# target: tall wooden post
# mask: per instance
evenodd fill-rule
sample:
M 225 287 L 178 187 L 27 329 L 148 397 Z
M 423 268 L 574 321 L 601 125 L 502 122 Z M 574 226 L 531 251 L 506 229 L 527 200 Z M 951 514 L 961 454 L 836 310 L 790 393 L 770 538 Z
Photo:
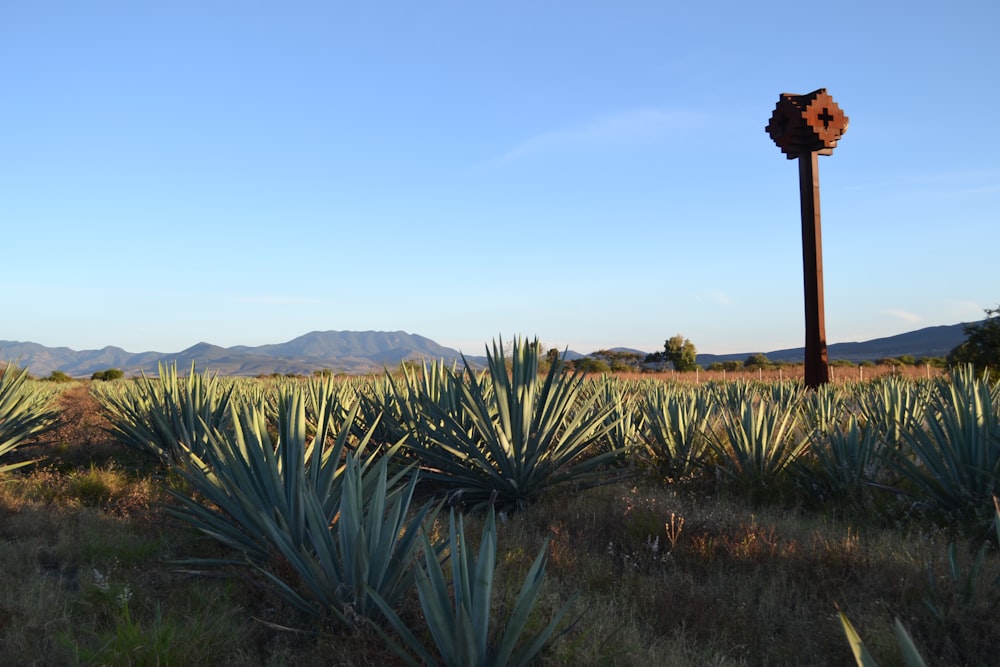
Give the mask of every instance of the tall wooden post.
M 818 155 L 815 151 L 799 157 L 799 167 L 805 312 L 805 385 L 814 388 L 829 381 L 829 370 L 825 326 L 820 206 L 819 193 Z
M 766 130 L 788 159 L 798 159 L 803 253 L 806 344 L 805 349 L 805 383 L 807 387 L 816 388 L 830 380 L 825 329 L 818 163 L 818 155 L 831 155 L 837 142 L 847 129 L 848 119 L 823 88 L 806 95 L 781 94 Z

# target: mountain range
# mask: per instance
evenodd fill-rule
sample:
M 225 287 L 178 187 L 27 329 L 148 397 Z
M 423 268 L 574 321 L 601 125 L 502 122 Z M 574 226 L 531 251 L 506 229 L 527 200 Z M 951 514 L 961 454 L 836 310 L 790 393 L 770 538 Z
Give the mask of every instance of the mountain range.
M 76 351 L 66 347 L 51 348 L 35 343 L 0 340 L 0 361 L 12 361 L 27 368 L 33 376 L 42 377 L 58 370 L 71 376 L 85 378 L 96 372 L 112 368 L 122 369 L 128 377 L 144 372 L 150 376 L 158 372 L 158 364 L 176 363 L 179 370 L 186 371 L 193 362 L 199 372 L 207 370 L 225 376 L 254 376 L 278 373 L 308 375 L 323 369 L 350 374 L 371 373 L 394 367 L 407 360 L 443 360 L 448 364 L 461 359 L 461 353 L 420 335 L 403 332 L 363 331 L 315 331 L 281 344 L 222 347 L 203 342 L 176 353 L 145 352 L 133 353 L 111 346 L 95 350 Z M 855 362 L 907 355 L 918 357 L 942 357 L 965 339 L 963 323 L 925 328 L 899 335 L 862 342 L 829 344 L 828 353 L 831 360 L 842 359 Z M 771 361 L 801 361 L 805 355 L 803 347 L 764 352 Z M 704 367 L 714 362 L 746 359 L 752 352 L 720 355 L 697 354 L 697 362 Z M 465 355 L 470 363 L 483 364 L 485 357 Z M 569 351 L 567 356 L 571 359 L 587 355 Z
M 453 361 L 460 358 L 460 353 L 421 336 L 400 331 L 388 332 L 316 331 L 280 344 L 222 347 L 204 341 L 177 353 L 144 352 L 133 353 L 117 347 L 110 346 L 95 350 L 76 351 L 66 347 L 53 348 L 30 342 L 0 341 L 0 360 L 10 360 L 21 366 L 26 366 L 32 375 L 40 377 L 58 370 L 75 377 L 90 377 L 93 373 L 110 368 L 122 369 L 127 376 L 143 373 L 154 375 L 158 373 L 158 365 L 175 363 L 181 372 L 186 372 L 194 362 L 198 372 L 206 370 L 226 376 L 253 376 L 275 374 L 292 374 L 309 375 L 318 370 L 328 369 L 332 371 L 353 374 L 376 372 L 397 366 L 404 360 L 418 359 Z

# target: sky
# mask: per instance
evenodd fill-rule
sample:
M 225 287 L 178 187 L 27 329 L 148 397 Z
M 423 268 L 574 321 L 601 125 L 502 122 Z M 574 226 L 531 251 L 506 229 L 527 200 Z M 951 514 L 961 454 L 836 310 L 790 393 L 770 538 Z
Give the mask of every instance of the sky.
M 281 343 L 312 331 L 407 331 L 474 355 L 496 338 L 537 337 L 546 346 L 585 352 L 614 347 L 659 351 L 667 338 L 680 333 L 705 354 L 765 351 L 804 346 L 803 270 L 797 163 L 783 155 L 764 130 L 780 95 L 825 88 L 851 120 L 833 155 L 819 158 L 827 342 L 866 341 L 926 327 L 976 321 L 1000 303 L 1000 69 L 1000 2 L 873 2 L 468 1 L 231 1 L 34 0 L 0 5 L 0 339 L 55 347 L 175 352 L 203 341 L 223 346 Z

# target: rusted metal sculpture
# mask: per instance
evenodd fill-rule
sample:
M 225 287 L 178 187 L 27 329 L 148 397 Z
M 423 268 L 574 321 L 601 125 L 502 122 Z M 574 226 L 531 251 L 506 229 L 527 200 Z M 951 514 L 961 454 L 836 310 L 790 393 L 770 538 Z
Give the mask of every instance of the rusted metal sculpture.
M 788 159 L 799 159 L 799 173 L 803 250 L 806 336 L 805 361 L 805 383 L 807 387 L 816 388 L 830 380 L 825 328 L 818 164 L 818 155 L 831 155 L 837 143 L 848 127 L 848 118 L 823 88 L 805 95 L 782 93 L 765 129 Z

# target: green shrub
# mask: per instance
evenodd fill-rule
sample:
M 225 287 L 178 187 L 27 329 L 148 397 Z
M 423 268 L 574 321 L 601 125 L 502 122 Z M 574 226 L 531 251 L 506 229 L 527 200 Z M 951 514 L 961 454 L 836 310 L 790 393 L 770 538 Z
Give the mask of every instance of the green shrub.
M 963 329 L 966 336 L 966 340 L 950 352 L 948 358 L 948 363 L 953 365 L 964 364 L 973 364 L 980 372 L 991 368 L 994 372 L 1000 370 L 1000 305 L 995 309 L 986 309 L 987 318 L 980 323 L 964 325 Z

